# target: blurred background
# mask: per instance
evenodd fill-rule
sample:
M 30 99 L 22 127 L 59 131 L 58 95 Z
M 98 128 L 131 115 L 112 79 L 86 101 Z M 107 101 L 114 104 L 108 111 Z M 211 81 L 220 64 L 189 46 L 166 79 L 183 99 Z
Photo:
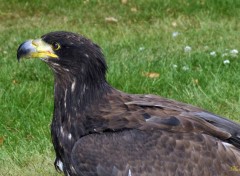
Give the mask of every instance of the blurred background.
M 39 60 L 34 59 L 17 62 L 16 53 L 18 46 L 24 41 L 31 38 L 38 38 L 44 34 L 52 31 L 63 30 L 79 33 L 91 39 L 101 47 L 106 58 L 109 67 L 107 79 L 113 87 L 129 93 L 140 93 L 155 94 L 195 105 L 239 122 L 240 118 L 240 60 L 239 56 L 240 42 L 240 1 L 236 0 L 117 0 L 84 0 L 80 1 L 74 0 L 70 1 L 58 0 L 45 1 L 35 0 L 30 1 L 20 0 L 0 0 L 0 175 L 59 175 L 54 169 L 53 163 L 55 158 L 50 136 L 50 126 L 53 109 L 53 75 L 48 66 Z

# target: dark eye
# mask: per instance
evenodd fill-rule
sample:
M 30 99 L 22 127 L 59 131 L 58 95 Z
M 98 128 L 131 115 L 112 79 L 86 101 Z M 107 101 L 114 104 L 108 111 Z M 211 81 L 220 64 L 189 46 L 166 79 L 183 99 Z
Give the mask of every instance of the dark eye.
M 53 51 L 54 50 L 59 50 L 61 47 L 59 43 L 55 42 L 52 44 Z

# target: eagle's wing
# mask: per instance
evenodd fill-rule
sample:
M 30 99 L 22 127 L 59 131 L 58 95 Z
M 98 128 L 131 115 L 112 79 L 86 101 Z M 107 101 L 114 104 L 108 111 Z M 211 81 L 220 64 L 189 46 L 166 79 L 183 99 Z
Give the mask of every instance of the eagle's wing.
M 191 105 L 153 95 L 135 95 L 121 94 L 121 96 L 114 97 L 108 97 L 109 103 L 105 104 L 100 107 L 96 108 L 95 114 L 88 115 L 88 117 L 93 116 L 91 120 L 88 120 L 87 126 L 90 131 L 98 132 L 111 131 L 117 131 L 125 129 L 143 129 L 147 130 L 152 129 L 160 129 L 175 132 L 195 132 L 207 134 L 216 137 L 237 147 L 240 148 L 240 125 L 227 119 L 198 108 Z
M 124 104 L 130 105 L 134 105 L 143 108 L 148 115 L 145 114 L 146 119 L 147 123 L 152 123 L 160 125 L 166 123 L 167 127 L 172 129 L 170 131 L 192 131 L 192 127 L 196 131 L 200 130 L 203 133 L 209 134 L 231 144 L 235 145 L 238 148 L 240 148 L 240 125 L 227 119 L 193 106 L 185 103 L 178 102 L 174 100 L 163 98 L 153 95 L 145 95 L 136 101 L 127 102 Z M 174 123 L 176 127 L 172 127 Z
M 100 133 L 87 135 L 79 139 L 75 145 L 72 152 L 72 162 L 76 173 L 84 175 L 125 175 L 129 176 L 134 175 L 171 175 L 176 174 L 193 175 L 197 173 L 199 175 L 237 175 L 240 173 L 233 169 L 240 166 L 240 151 L 239 147 L 240 125 L 226 119 L 187 104 L 177 102 L 173 100 L 166 99 L 151 95 L 133 95 L 134 97 L 123 96 L 124 104 L 115 100 L 107 106 L 100 108 L 100 113 L 105 115 L 94 119 L 104 121 L 105 125 L 101 124 L 102 129 L 96 126 L 94 130 Z

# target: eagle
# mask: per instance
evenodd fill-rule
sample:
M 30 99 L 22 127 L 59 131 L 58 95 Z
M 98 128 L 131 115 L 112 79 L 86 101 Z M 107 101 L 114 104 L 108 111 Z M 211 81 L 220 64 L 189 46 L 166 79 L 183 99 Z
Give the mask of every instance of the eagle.
M 17 51 L 17 59 L 24 58 L 39 58 L 53 69 L 54 79 L 54 109 L 51 127 L 51 135 L 56 157 L 54 164 L 58 171 L 62 171 L 65 175 L 76 176 L 154 176 L 166 175 L 187 176 L 198 175 L 205 176 L 240 175 L 240 124 L 197 107 L 155 95 L 128 94 L 113 88 L 106 80 L 107 65 L 104 56 L 100 47 L 89 39 L 79 34 L 63 31 L 49 32 L 38 39 L 27 40 L 20 45 Z

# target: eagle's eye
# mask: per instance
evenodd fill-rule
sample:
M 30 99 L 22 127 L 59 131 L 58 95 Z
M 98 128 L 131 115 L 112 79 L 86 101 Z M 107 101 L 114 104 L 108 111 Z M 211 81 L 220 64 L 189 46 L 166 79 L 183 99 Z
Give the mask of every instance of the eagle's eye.
M 52 44 L 53 51 L 54 50 L 59 50 L 61 47 L 59 43 L 55 42 Z

